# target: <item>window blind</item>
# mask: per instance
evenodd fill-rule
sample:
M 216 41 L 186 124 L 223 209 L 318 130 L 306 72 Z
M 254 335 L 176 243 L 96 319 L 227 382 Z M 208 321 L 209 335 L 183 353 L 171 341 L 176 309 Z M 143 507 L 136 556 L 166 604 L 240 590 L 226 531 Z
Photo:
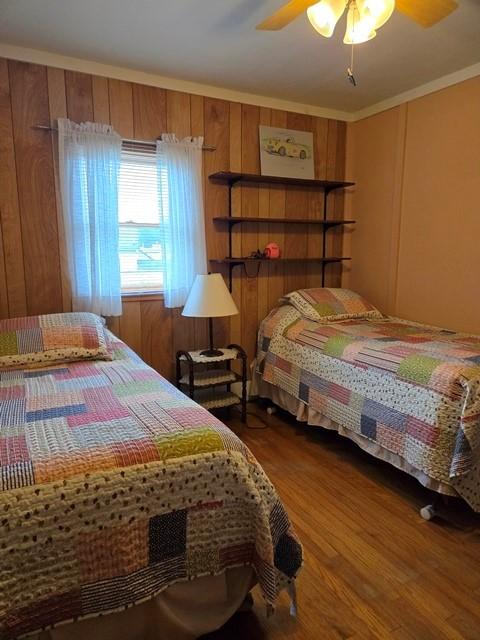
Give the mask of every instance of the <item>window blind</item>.
M 166 167 L 158 170 L 154 146 L 135 144 L 124 142 L 122 146 L 119 185 L 119 248 L 122 292 L 163 291 L 164 282 L 166 241 L 165 234 L 165 222 L 168 217 L 168 188 Z

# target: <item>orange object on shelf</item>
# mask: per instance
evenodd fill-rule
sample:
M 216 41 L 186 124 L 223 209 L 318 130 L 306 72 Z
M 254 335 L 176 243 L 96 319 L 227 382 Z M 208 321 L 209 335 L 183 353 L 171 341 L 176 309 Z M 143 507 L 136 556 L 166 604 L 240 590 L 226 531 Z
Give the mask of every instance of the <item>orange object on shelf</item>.
M 265 247 L 264 252 L 264 256 L 269 259 L 275 259 L 280 258 L 280 250 L 279 246 L 275 243 L 268 243 Z

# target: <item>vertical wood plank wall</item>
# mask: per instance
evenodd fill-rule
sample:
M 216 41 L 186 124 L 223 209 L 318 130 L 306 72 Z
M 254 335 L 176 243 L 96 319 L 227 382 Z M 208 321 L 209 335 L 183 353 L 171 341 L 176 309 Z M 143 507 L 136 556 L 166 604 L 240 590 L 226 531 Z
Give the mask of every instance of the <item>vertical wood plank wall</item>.
M 228 249 L 226 228 L 215 224 L 212 217 L 227 214 L 228 192 L 226 187 L 209 183 L 208 175 L 219 170 L 259 172 L 258 124 L 308 130 L 314 133 L 316 178 L 343 179 L 345 170 L 345 123 L 326 119 L 215 99 L 27 63 L 0 59 L 0 318 L 71 310 L 71 297 L 67 274 L 58 180 L 55 133 L 32 129 L 33 125 L 54 123 L 58 117 L 67 117 L 75 121 L 94 120 L 111 124 L 124 137 L 153 140 L 163 132 L 175 132 L 177 136 L 204 135 L 206 144 L 217 147 L 215 152 L 204 152 L 204 191 L 208 258 L 225 258 Z M 205 321 L 181 317 L 180 310 L 166 310 L 160 296 L 124 298 L 122 317 L 111 320 L 110 327 L 148 363 L 171 379 L 176 349 L 205 346 L 207 331 Z M 261 266 L 260 278 L 247 277 L 239 267 L 234 272 L 233 294 L 241 313 L 236 317 L 214 320 L 217 343 L 238 342 L 246 348 L 250 359 L 254 356 L 258 324 L 284 292 L 300 287 L 320 285 L 320 266 L 286 266 L 273 263 Z M 322 215 L 322 195 L 292 188 L 236 187 L 233 202 L 235 215 L 279 217 L 317 217 Z M 247 255 L 271 241 L 277 242 L 288 257 L 320 256 L 322 233 L 314 226 L 267 224 L 246 224 L 234 228 L 233 248 L 235 255 Z M 343 218 L 343 199 L 342 195 L 331 197 L 330 215 Z M 330 264 L 327 279 L 328 284 L 339 285 L 341 272 Z M 329 251 L 341 252 L 341 231 L 328 240 Z
M 480 271 L 480 255 L 478 249 L 479 215 L 480 120 L 477 113 L 480 100 L 480 79 L 479 75 L 348 125 L 347 176 L 356 180 L 356 186 L 347 197 L 346 205 L 359 220 L 358 228 L 352 236 L 345 234 L 345 249 L 352 257 L 352 273 L 344 272 L 344 285 L 359 292 L 384 312 L 399 317 L 468 333 L 480 334 L 480 296 L 471 293 L 478 290 L 478 275 Z

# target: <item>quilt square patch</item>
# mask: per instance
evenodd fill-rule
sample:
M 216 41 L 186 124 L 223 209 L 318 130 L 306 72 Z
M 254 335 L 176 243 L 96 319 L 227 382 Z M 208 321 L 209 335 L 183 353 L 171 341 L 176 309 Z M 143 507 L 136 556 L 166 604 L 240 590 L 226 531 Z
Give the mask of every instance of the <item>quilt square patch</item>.
M 404 451 L 405 445 L 405 434 L 380 423 L 377 425 L 376 436 L 376 440 L 380 445 L 393 452 L 401 455 Z
M 151 565 L 169 558 L 173 558 L 185 553 L 186 549 L 187 525 L 187 510 L 183 509 L 156 516 L 149 520 L 149 561 Z
M 67 454 L 62 454 L 58 456 L 52 456 L 33 461 L 35 476 L 37 483 L 45 483 L 52 482 L 56 480 L 68 478 L 80 474 L 84 474 L 93 471 L 98 472 L 115 469 L 117 466 L 114 454 L 109 450 L 104 448 L 100 449 L 87 450 L 83 451 L 78 449 L 71 451 Z
M 361 433 L 370 439 L 376 440 L 377 436 L 377 424 L 375 420 L 366 415 L 362 414 L 361 419 Z
M 186 563 L 189 573 L 196 574 L 203 574 L 207 573 L 216 574 L 221 570 L 221 566 L 218 549 L 216 545 L 208 548 L 193 548 L 188 550 L 186 556 Z
M 103 445 L 107 446 L 119 442 L 126 442 L 136 440 L 141 440 L 145 438 L 145 434 L 135 420 L 131 416 L 119 419 L 102 421 L 76 426 L 71 425 L 75 439 L 81 448 L 92 448 Z
M 0 403 L 0 422 L 2 427 L 15 426 L 19 426 L 24 424 L 26 419 L 26 400 L 23 398 L 14 398 Z
M 42 330 L 38 327 L 37 327 L 26 330 L 20 330 L 17 335 L 18 351 L 20 354 L 24 354 L 42 351 L 43 346 L 42 337 Z
M 320 392 L 315 389 L 310 389 L 310 394 L 309 403 L 311 408 L 321 413 L 325 413 L 327 408 L 328 398 L 324 393 Z
M 30 458 L 29 453 L 25 437 L 25 435 L 8 435 L 8 428 L 6 431 L 6 437 L 0 437 L 0 465 L 7 465 L 22 462 L 27 462 Z
M 281 502 L 277 500 L 270 513 L 269 521 L 273 544 L 276 546 L 281 538 L 289 529 L 290 525 L 287 513 Z
M 69 454 L 79 449 L 79 445 L 76 439 L 73 431 L 68 425 L 67 421 L 63 416 L 52 420 L 31 422 L 25 424 L 25 436 L 30 455 L 33 461 L 55 457 Z
M 287 576 L 293 578 L 298 570 L 299 562 L 301 562 L 301 552 L 295 539 L 287 533 L 285 533 L 280 538 L 275 548 L 274 561 L 275 567 Z
M 357 339 L 346 335 L 338 335 L 332 337 L 328 339 L 324 346 L 324 353 L 331 356 L 336 357 L 342 357 L 343 354 L 346 347 Z
M 398 370 L 398 376 L 418 384 L 428 385 L 432 374 L 437 366 L 442 364 L 441 360 L 424 355 L 412 355 L 403 360 L 400 364 Z
M 85 404 L 80 404 L 76 405 L 54 407 L 26 412 L 25 419 L 27 422 L 44 421 L 61 417 L 65 417 L 69 419 L 80 414 L 85 414 L 87 410 Z
M 0 466 L 0 484 L 2 491 L 35 485 L 36 477 L 34 471 L 33 466 L 31 461 L 24 461 Z
M 309 391 L 310 387 L 306 384 L 300 381 L 299 386 L 299 398 L 303 401 L 307 403 L 308 403 L 309 399 Z
M 98 372 L 92 375 L 86 375 L 81 377 L 81 381 L 79 380 L 79 376 L 60 376 L 61 373 L 68 374 L 69 370 L 58 370 L 58 369 L 51 372 L 55 376 L 57 388 L 62 391 L 73 391 L 79 388 L 85 391 L 91 388 L 105 387 L 108 386 L 108 379 L 103 375 Z
M 349 404 L 351 392 L 346 388 L 334 383 L 330 383 L 328 390 L 328 396 L 332 399 L 343 404 L 347 405 Z
M 82 581 L 89 583 L 108 579 L 116 576 L 127 575 L 139 569 L 148 565 L 148 526 L 147 521 L 116 527 L 109 527 L 102 530 L 89 533 L 82 533 L 77 537 L 76 556 Z
M 312 373 L 302 369 L 299 374 L 301 382 L 302 383 L 323 394 L 327 392 L 329 385 L 328 381 L 323 378 Z
M 181 407 L 166 408 L 166 413 L 178 423 L 180 429 L 184 429 L 191 426 L 193 427 L 204 426 L 210 422 L 209 413 L 197 405 L 194 405 L 190 407 L 185 406 Z
M 61 368 L 55 367 L 53 368 L 48 368 L 40 370 L 25 371 L 23 375 L 24 375 L 25 379 L 36 378 L 40 378 L 50 376 L 55 376 L 61 373 L 66 373 L 70 370 L 64 367 Z
M 364 403 L 362 414 L 371 418 L 378 422 L 401 431 L 405 431 L 405 428 L 407 419 L 407 415 L 396 410 L 367 398 Z
M 43 394 L 33 394 L 29 393 L 26 405 L 26 409 L 27 413 L 49 409 L 66 407 L 69 406 L 76 406 L 84 404 L 84 398 L 81 391 L 73 391 L 71 392 L 45 393 Z
M 406 424 L 406 430 L 409 435 L 421 442 L 430 446 L 434 446 L 438 439 L 439 431 L 438 433 L 438 428 L 427 423 L 412 416 L 409 416 Z
M 115 457 L 117 466 L 122 467 L 148 463 L 149 462 L 158 461 L 160 457 L 158 449 L 153 442 L 147 439 L 140 439 L 127 442 L 119 442 L 112 445 L 111 449 Z
M 211 428 L 208 427 L 204 428 L 190 429 L 174 434 L 169 434 L 155 439 L 155 443 L 159 452 L 161 461 L 173 458 L 178 458 L 189 455 L 205 453 L 222 450 L 224 448 L 222 439 L 218 432 Z
M 15 331 L 6 331 L 1 333 L 0 334 L 0 356 L 10 356 L 18 354 L 17 335 Z

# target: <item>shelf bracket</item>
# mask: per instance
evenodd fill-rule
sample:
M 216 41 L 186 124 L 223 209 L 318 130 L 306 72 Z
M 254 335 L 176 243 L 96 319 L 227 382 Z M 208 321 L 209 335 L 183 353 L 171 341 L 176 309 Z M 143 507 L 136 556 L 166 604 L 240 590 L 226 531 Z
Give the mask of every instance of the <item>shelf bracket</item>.
M 228 285 L 230 293 L 232 293 L 233 285 L 233 269 L 237 266 L 239 266 L 243 264 L 242 262 L 231 262 L 229 263 L 228 264 L 228 272 L 229 278 Z
M 228 262 L 229 276 L 229 280 L 228 284 L 230 293 L 232 292 L 233 278 L 233 269 L 238 266 L 243 266 L 243 270 L 247 278 L 258 278 L 262 262 L 259 260 L 255 266 L 255 273 L 249 272 L 248 268 L 247 270 L 247 263 L 243 260 L 239 260 L 238 262 Z M 252 264 L 251 262 L 248 264 Z

